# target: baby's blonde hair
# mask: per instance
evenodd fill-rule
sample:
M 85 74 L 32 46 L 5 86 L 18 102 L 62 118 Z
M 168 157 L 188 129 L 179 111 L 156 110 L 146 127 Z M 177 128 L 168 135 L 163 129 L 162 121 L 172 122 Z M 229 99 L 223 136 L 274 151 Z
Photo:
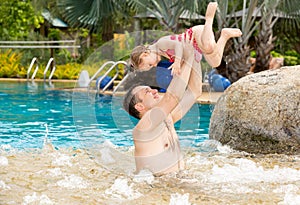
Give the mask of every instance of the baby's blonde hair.
M 141 61 L 140 57 L 142 53 L 148 52 L 150 51 L 148 47 L 143 45 L 140 45 L 136 47 L 132 50 L 130 57 L 131 66 L 135 69 L 138 69 L 139 65 L 140 65 Z

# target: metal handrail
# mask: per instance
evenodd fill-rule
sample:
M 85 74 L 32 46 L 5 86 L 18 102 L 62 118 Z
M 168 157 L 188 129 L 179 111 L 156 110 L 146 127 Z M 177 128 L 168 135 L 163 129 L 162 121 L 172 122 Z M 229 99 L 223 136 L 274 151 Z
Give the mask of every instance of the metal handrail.
M 129 76 L 129 73 L 127 73 L 123 78 L 114 89 L 113 92 L 114 95 L 118 89 L 125 81 Z
M 51 44 L 58 43 L 65 43 L 70 44 L 68 43 L 73 43 L 75 44 L 76 41 L 74 40 L 60 40 L 56 41 L 0 41 L 0 48 L 24 48 L 22 49 L 31 48 L 80 48 L 80 45 L 51 45 Z M 49 44 L 47 45 L 40 45 L 42 44 Z
M 107 65 L 112 64 L 109 68 L 102 76 L 99 80 L 97 86 L 96 84 L 97 92 L 99 92 L 100 88 L 100 84 L 103 79 L 115 68 L 116 72 L 114 76 L 112 78 L 106 85 L 102 90 L 103 91 L 105 91 L 114 81 L 117 77 L 119 73 L 119 69 L 117 69 L 116 65 L 122 64 L 127 65 L 127 62 L 123 61 L 119 61 L 115 62 L 113 61 L 109 61 L 105 63 L 98 69 L 98 70 L 91 78 L 89 84 L 90 87 L 90 84 L 96 77 Z
M 97 92 L 99 92 L 100 88 L 100 84 L 103 79 L 115 68 L 116 72 L 114 76 L 112 78 L 106 85 L 102 90 L 104 92 L 114 81 L 118 76 L 119 74 L 119 70 L 116 66 L 120 64 L 128 65 L 127 64 L 125 61 L 116 61 L 118 62 L 114 62 L 114 63 L 104 74 L 99 80 L 97 87 Z
M 27 80 L 29 80 L 29 75 L 32 68 L 35 62 L 36 62 L 36 67 L 33 74 L 31 78 L 31 80 L 33 80 L 39 68 L 38 66 L 37 59 L 35 56 L 32 60 L 30 65 L 27 71 Z
M 0 44 L 42 44 L 49 43 L 47 44 L 58 43 L 74 43 L 77 41 L 73 40 L 54 40 L 50 41 L 0 41 Z
M 88 85 L 90 86 L 91 83 L 96 77 L 105 67 L 106 66 L 110 64 L 114 64 L 116 62 L 112 61 L 108 61 L 102 65 L 95 74 L 91 77 L 89 82 Z
M 51 57 L 48 62 L 43 74 L 44 74 L 44 82 L 46 79 L 46 74 L 52 62 L 54 63 L 53 69 L 52 70 L 49 76 L 48 80 L 52 80 L 51 79 L 56 69 L 54 58 Z

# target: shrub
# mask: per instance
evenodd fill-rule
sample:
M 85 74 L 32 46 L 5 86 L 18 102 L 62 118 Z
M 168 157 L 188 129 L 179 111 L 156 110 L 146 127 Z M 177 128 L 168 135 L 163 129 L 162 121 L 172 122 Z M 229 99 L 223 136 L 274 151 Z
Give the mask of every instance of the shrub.
M 3 52 L 0 52 L 0 77 L 18 77 L 18 73 L 21 68 L 20 66 L 20 62 L 22 55 L 22 54 L 15 52 L 14 52 L 10 49 Z
M 82 69 L 82 65 L 81 64 L 73 63 L 67 63 L 69 64 L 61 65 L 56 65 L 56 69 L 53 75 L 53 79 L 78 79 L 80 73 Z M 47 74 L 47 78 L 50 74 L 50 70 Z
M 290 66 L 299 65 L 300 63 L 300 54 L 294 50 L 290 50 L 286 52 L 285 51 L 284 60 L 284 65 Z

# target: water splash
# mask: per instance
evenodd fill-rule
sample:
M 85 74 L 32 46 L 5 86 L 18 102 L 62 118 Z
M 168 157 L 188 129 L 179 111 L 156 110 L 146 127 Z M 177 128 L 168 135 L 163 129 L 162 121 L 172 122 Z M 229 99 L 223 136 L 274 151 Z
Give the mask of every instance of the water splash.
M 23 205 L 36 204 L 50 205 L 54 204 L 49 198 L 47 195 L 43 194 L 39 196 L 35 191 L 32 195 L 28 195 L 23 198 L 24 202 L 23 200 Z
M 0 166 L 8 166 L 8 159 L 6 157 L 2 156 L 0 156 Z
M 44 124 L 45 127 L 45 131 L 46 133 L 44 137 L 44 141 L 43 146 L 45 147 L 48 143 L 48 134 L 49 130 L 48 132 L 48 127 L 47 123 Z
M 136 175 L 134 175 L 133 181 L 136 182 L 140 183 L 143 182 L 147 182 L 148 184 L 152 184 L 154 181 L 154 177 L 152 173 L 153 172 L 151 172 L 148 170 L 142 170 Z
M 61 187 L 72 189 L 76 189 L 76 188 L 80 189 L 84 189 L 88 187 L 89 185 L 84 179 L 80 177 L 73 174 L 69 176 L 67 176 L 66 175 L 64 179 L 57 182 L 57 185 Z
M 176 194 L 172 194 L 171 196 L 169 205 L 179 205 L 177 204 L 184 205 L 191 205 L 191 203 L 189 201 L 189 193 L 184 194 L 182 195 L 178 193 L 174 193 Z
M 105 194 L 109 196 L 109 198 L 122 199 L 127 199 L 131 200 L 136 199 L 142 196 L 142 194 L 137 191 L 133 189 L 133 184 L 128 185 L 128 180 L 125 178 L 117 178 L 114 182 L 114 183 L 110 188 L 105 190 Z

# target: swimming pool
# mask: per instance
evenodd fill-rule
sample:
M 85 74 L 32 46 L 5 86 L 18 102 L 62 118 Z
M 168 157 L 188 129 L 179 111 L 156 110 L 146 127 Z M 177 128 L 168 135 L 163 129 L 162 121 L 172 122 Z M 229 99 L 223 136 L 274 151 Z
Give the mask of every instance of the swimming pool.
M 1 112 L 0 121 L 0 127 L 1 131 L 0 144 L 5 145 L 9 145 L 15 148 L 42 148 L 46 135 L 53 145 L 57 147 L 72 147 L 77 148 L 88 147 L 108 141 L 118 146 L 133 146 L 131 131 L 137 121 L 128 115 L 121 107 L 122 97 L 118 96 L 102 95 L 98 95 L 86 92 L 74 92 L 56 88 L 66 87 L 71 88 L 75 86 L 75 83 L 54 83 L 52 84 L 40 82 L 0 82 L 0 97 L 1 101 L 0 108 Z M 193 146 L 200 142 L 208 139 L 209 120 L 213 109 L 211 105 L 207 105 L 195 104 L 183 119 L 175 125 L 177 131 L 180 137 L 182 146 Z M 45 130 L 48 129 L 48 134 Z
M 294 204 L 300 200 L 300 156 L 272 155 L 266 155 L 258 156 L 236 151 L 215 141 L 208 140 L 208 126 L 212 106 L 196 104 L 180 123 L 176 124 L 176 128 L 179 133 L 186 167 L 178 173 L 159 177 L 154 177 L 150 172 L 134 173 L 135 167 L 131 134 L 135 121 L 120 107 L 121 97 L 101 96 L 85 92 L 76 92 L 54 89 L 47 83 L 23 83 L 0 82 L 1 113 L 0 126 L 0 198 L 1 204 L 121 204 L 135 205 L 162 204 L 162 205 L 179 204 Z M 61 84 L 55 83 L 54 88 L 67 87 L 74 87 L 74 83 L 68 84 Z M 46 134 L 46 124 L 48 128 L 47 139 L 52 142 L 43 147 Z

